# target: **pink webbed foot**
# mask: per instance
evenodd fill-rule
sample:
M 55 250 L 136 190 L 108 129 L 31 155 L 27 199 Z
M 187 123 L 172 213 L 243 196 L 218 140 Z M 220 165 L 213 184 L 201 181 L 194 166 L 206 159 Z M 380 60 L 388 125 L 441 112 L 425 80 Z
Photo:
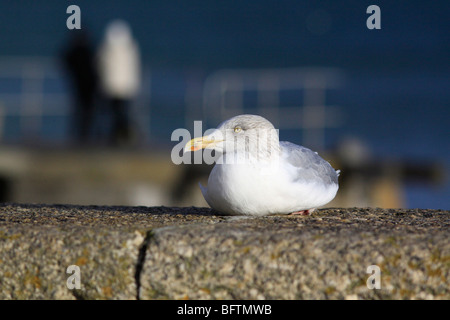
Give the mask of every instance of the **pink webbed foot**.
M 316 209 L 314 208 L 315 209 L 303 210 L 299 211 L 290 213 L 289 215 L 291 216 L 294 215 L 303 215 L 305 216 L 310 214 Z

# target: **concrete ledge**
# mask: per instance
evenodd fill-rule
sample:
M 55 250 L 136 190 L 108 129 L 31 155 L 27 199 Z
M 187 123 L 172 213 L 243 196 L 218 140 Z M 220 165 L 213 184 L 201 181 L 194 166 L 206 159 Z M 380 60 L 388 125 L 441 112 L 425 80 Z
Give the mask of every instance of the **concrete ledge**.
M 343 209 L 322 209 L 310 216 L 289 217 L 275 216 L 257 218 L 220 216 L 208 208 L 113 207 L 1 204 L 0 212 L 0 299 L 359 299 L 450 299 L 450 241 L 449 237 L 450 211 L 357 208 Z M 369 276 L 366 272 L 369 265 L 378 265 L 381 271 L 381 289 L 369 290 L 365 284 Z M 70 264 L 80 266 L 81 289 L 67 289 L 66 282 L 69 276 L 65 271 Z

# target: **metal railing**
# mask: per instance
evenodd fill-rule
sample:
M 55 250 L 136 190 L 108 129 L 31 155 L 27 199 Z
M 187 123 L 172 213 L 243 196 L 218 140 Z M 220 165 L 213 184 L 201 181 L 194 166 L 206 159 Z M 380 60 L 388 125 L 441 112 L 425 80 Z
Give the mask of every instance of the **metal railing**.
M 63 72 L 56 59 L 44 57 L 14 57 L 2 56 L 0 60 L 0 141 L 4 140 L 4 135 L 7 124 L 4 120 L 12 116 L 18 119 L 18 127 L 15 132 L 14 142 L 19 143 L 28 141 L 37 142 L 44 140 L 42 136 L 42 122 L 45 117 L 52 116 L 61 117 L 61 121 L 68 122 L 72 114 L 72 98 L 66 85 L 67 81 Z M 142 86 L 143 87 L 131 109 L 131 116 L 147 139 L 150 135 L 149 117 L 150 119 L 151 76 L 149 70 L 145 69 Z M 53 89 L 45 88 L 53 82 Z M 60 132 L 61 136 L 68 132 Z
M 332 68 L 287 68 L 285 69 L 232 69 L 220 70 L 208 76 L 204 81 L 200 78 L 186 79 L 185 104 L 185 120 L 186 128 L 190 127 L 194 120 L 202 119 L 209 125 L 215 125 L 232 116 L 248 112 L 249 103 L 243 97 L 250 91 L 256 95 L 253 112 L 266 117 L 279 129 L 295 129 L 302 130 L 303 144 L 322 151 L 325 143 L 325 128 L 341 126 L 338 106 L 326 105 L 328 90 L 338 88 L 343 82 L 342 71 Z M 44 117 L 51 116 L 61 117 L 61 121 L 68 122 L 72 112 L 72 103 L 65 76 L 56 59 L 41 57 L 0 57 L 0 142 L 7 124 L 4 120 L 12 116 L 17 117 L 18 121 L 14 142 L 20 143 L 26 141 L 39 142 L 44 139 L 41 132 Z M 130 116 L 139 129 L 144 143 L 151 141 L 152 129 L 150 125 L 151 110 L 152 81 L 158 81 L 152 78 L 149 67 L 143 70 L 143 81 L 139 95 L 130 110 Z M 281 98 L 286 90 L 301 93 L 302 101 L 294 105 L 285 105 Z
M 2 109 L 0 119 L 0 138 L 3 134 L 6 126 L 5 120 L 9 116 L 18 116 L 19 126 L 17 130 L 22 138 L 27 139 L 31 138 L 36 139 L 39 134 L 41 127 L 43 115 L 65 116 L 69 112 L 68 108 L 69 104 L 68 98 L 66 92 L 46 92 L 44 95 L 44 86 L 46 81 L 53 80 L 59 77 L 58 72 L 53 61 L 49 58 L 35 57 L 1 57 L 0 62 L 0 80 L 3 85 L 0 89 L 0 105 Z M 8 82 L 11 88 L 5 88 Z
M 325 142 L 324 132 L 326 128 L 341 126 L 342 124 L 338 106 L 326 105 L 327 90 L 337 88 L 343 84 L 343 76 L 340 70 L 332 68 L 288 68 L 286 69 L 258 69 L 254 70 L 236 69 L 222 70 L 213 74 L 206 79 L 203 90 L 203 119 L 211 119 L 217 123 L 236 115 L 246 113 L 248 109 L 244 97 L 247 91 L 256 93 L 255 112 L 271 120 L 275 127 L 281 129 L 298 129 L 303 131 L 303 143 L 319 150 L 323 150 Z M 283 105 L 280 98 L 284 91 L 296 91 L 303 96 L 301 105 Z

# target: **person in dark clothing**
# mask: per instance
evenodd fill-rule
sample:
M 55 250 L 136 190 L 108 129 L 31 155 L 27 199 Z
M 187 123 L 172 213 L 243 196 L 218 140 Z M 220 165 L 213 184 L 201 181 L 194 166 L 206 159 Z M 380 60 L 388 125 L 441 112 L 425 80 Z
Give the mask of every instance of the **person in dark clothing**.
M 95 59 L 95 49 L 91 46 L 89 37 L 86 31 L 82 30 L 75 30 L 70 31 L 71 35 L 70 43 L 64 52 L 64 63 L 71 81 L 74 99 L 74 106 L 72 130 L 76 140 L 83 144 L 88 142 L 93 122 L 95 102 L 98 86 L 98 77 Z

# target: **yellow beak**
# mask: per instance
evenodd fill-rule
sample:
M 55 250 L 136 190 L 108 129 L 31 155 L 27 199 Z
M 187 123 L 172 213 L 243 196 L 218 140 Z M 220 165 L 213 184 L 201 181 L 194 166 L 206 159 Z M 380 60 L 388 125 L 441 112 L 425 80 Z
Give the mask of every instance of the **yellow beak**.
M 214 147 L 219 141 L 213 139 L 211 140 L 209 136 L 205 136 L 203 137 L 195 138 L 191 140 L 186 144 L 184 148 L 184 152 L 195 151 L 202 149 L 204 149 L 210 147 Z

